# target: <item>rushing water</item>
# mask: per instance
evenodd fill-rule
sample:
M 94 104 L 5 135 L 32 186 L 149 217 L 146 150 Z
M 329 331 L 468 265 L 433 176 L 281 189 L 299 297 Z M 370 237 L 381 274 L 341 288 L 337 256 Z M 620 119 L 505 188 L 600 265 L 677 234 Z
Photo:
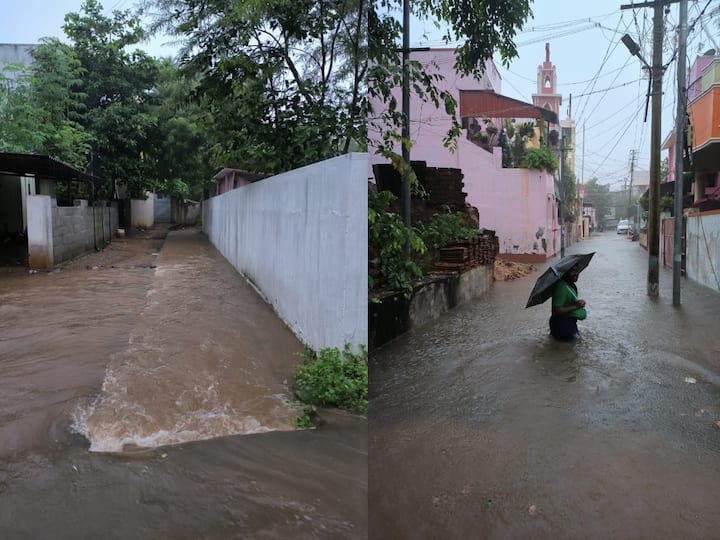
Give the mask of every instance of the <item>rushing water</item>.
M 57 272 L 31 274 L 15 268 L 0 272 L 0 465 L 0 539 L 26 538 L 364 538 L 367 533 L 367 431 L 365 421 L 351 416 L 325 414 L 326 422 L 315 430 L 295 431 L 291 422 L 296 413 L 288 383 L 302 346 L 271 309 L 195 229 L 171 232 L 167 241 L 151 234 L 117 241 L 104 251 L 62 266 Z
M 434 323 L 405 335 L 372 354 L 370 369 L 370 538 L 379 539 L 481 538 L 486 539 L 565 538 L 708 538 L 717 536 L 720 516 L 713 506 L 720 481 L 720 338 L 717 333 L 720 294 L 683 279 L 682 307 L 671 306 L 671 271 L 661 270 L 661 298 L 646 297 L 647 252 L 621 236 L 606 232 L 574 246 L 568 252 L 598 252 L 578 280 L 579 296 L 587 301 L 588 319 L 579 323 L 582 338 L 573 344 L 557 343 L 548 336 L 549 305 L 524 309 L 531 288 L 545 266 L 524 279 L 495 285 L 483 298 L 453 310 Z

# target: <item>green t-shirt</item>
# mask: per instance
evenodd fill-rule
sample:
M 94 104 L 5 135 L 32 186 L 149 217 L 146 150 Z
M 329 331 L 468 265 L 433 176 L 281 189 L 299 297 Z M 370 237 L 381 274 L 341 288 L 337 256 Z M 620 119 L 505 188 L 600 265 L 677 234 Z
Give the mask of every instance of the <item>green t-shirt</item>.
M 553 291 L 552 302 L 552 307 L 564 307 L 572 305 L 577 302 L 578 298 L 576 290 L 562 278 L 554 287 Z M 579 308 L 569 313 L 570 317 L 580 320 L 584 320 L 587 316 L 586 308 Z

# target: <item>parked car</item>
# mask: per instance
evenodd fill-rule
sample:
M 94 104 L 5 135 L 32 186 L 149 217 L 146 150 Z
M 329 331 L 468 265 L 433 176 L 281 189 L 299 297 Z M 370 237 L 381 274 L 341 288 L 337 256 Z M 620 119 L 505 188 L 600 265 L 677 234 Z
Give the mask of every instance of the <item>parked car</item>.
M 627 220 L 620 220 L 617 225 L 616 232 L 617 230 L 617 234 L 627 234 L 630 228 L 629 221 Z

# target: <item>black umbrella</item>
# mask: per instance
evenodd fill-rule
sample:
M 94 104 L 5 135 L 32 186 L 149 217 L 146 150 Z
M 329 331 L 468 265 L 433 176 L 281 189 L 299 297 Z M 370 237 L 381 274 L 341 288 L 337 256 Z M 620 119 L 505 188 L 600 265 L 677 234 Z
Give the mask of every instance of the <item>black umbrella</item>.
M 563 258 L 557 263 L 548 268 L 538 279 L 530 295 L 526 308 L 543 303 L 552 296 L 553 286 L 572 268 L 577 266 L 580 272 L 587 267 L 595 252 L 585 254 L 575 254 L 569 255 Z

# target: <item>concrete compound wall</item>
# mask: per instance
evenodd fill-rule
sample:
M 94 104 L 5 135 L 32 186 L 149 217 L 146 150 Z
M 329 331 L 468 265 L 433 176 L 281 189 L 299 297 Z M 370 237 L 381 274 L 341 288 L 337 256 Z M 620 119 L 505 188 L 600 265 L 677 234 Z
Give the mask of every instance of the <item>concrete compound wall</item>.
M 409 300 L 400 293 L 394 293 L 378 299 L 369 305 L 369 346 L 370 350 L 380 347 L 402 334 L 412 329 L 421 327 L 436 319 L 451 309 L 473 299 L 479 298 L 490 289 L 494 281 L 494 265 L 490 264 L 476 267 L 462 273 L 429 279 L 414 288 L 412 295 Z
M 27 196 L 28 232 L 28 263 L 30 268 L 50 269 L 54 265 L 53 250 L 52 213 L 52 201 L 51 197 L 43 195 Z
M 342 156 L 265 179 L 233 190 L 205 201 L 203 205 L 203 227 L 210 240 L 232 265 L 256 286 L 301 341 L 316 350 L 328 347 L 342 348 L 345 343 L 367 346 L 367 154 L 356 153 Z
M 687 277 L 716 291 L 720 290 L 720 211 L 711 211 L 697 214 L 689 214 L 687 218 L 686 237 L 686 273 Z
M 154 225 L 154 213 L 155 193 L 148 193 L 147 199 L 132 199 L 130 203 L 131 226 L 136 228 L 149 229 Z
M 116 202 L 109 206 L 88 207 L 86 200 L 78 200 L 73 208 L 57 206 L 56 200 L 46 195 L 32 195 L 27 197 L 28 219 L 28 251 L 30 267 L 48 269 L 59 263 L 104 246 L 111 241 L 112 233 L 118 226 L 118 214 Z

